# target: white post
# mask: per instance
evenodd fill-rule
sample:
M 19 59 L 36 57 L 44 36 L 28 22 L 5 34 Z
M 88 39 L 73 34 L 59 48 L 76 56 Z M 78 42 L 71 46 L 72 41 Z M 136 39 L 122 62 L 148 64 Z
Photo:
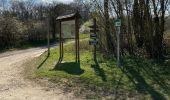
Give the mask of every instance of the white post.
M 121 19 L 116 18 L 118 19 L 115 20 L 115 24 L 117 33 L 117 65 L 119 68 L 120 64 L 120 35 L 121 29 L 120 31 L 121 23 Z
M 117 65 L 119 68 L 120 64 L 120 27 L 117 27 Z

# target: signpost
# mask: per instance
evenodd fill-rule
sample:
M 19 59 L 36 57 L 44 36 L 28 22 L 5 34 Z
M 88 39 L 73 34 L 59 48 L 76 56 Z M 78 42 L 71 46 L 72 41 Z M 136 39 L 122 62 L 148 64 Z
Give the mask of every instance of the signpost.
M 98 41 L 96 40 L 90 40 L 89 43 L 90 45 L 94 45 L 94 46 L 98 44 Z
M 121 23 L 121 19 L 117 19 L 115 20 L 115 24 L 117 35 L 117 66 L 120 66 L 120 31 Z
M 89 44 L 94 46 L 94 50 L 93 53 L 95 62 L 96 60 L 96 46 L 98 43 L 97 38 L 97 34 L 95 33 L 99 31 L 98 28 L 97 24 L 96 23 L 96 19 L 94 17 L 93 21 L 93 25 L 88 27 L 90 27 L 90 32 L 94 34 L 90 34 L 90 38 L 94 40 L 90 40 L 89 43 Z
M 93 39 L 97 39 L 97 34 L 90 34 L 90 38 Z

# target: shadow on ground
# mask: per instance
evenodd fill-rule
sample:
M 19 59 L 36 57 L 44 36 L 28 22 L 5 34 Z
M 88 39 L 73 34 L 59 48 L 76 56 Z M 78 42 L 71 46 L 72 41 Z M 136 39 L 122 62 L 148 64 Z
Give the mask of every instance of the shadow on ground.
M 63 71 L 69 74 L 76 75 L 80 75 L 84 73 L 84 70 L 81 69 L 80 64 L 81 63 L 71 62 L 67 62 L 63 63 L 57 64 L 53 70 Z
M 160 94 L 160 90 L 155 89 L 154 85 L 158 85 L 165 93 L 169 94 L 169 90 L 168 83 L 165 82 L 165 79 L 161 78 L 158 73 L 158 72 L 155 71 L 152 66 L 147 64 L 148 63 L 144 63 L 141 59 L 139 60 L 135 59 L 135 60 L 131 62 L 123 61 L 123 68 L 120 69 L 123 71 L 123 72 L 129 79 L 134 85 L 135 86 L 137 91 L 140 93 L 149 93 L 151 96 L 153 100 L 166 100 L 166 98 L 161 92 Z M 152 83 L 154 84 L 149 83 L 148 84 L 148 78 Z
M 37 68 L 38 69 L 40 69 L 42 67 L 49 57 L 50 56 L 46 56 L 46 57 L 42 62 Z
M 105 72 L 104 71 L 100 66 L 97 60 L 95 60 L 95 64 L 91 65 L 91 66 L 94 70 L 96 74 L 97 75 L 101 77 L 103 81 L 107 81 L 106 78 Z

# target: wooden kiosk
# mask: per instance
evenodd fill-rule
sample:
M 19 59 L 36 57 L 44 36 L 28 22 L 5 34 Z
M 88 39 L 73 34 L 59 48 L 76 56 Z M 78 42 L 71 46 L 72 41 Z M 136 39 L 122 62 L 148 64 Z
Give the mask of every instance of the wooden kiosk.
M 59 35 L 59 43 L 60 49 L 59 53 L 60 52 L 58 64 L 60 64 L 62 62 L 64 54 L 63 44 L 64 40 L 69 39 L 73 39 L 75 40 L 75 44 L 76 60 L 75 59 L 76 63 L 79 63 L 80 61 L 79 46 L 79 20 L 81 17 L 79 13 L 80 12 L 76 12 L 74 13 L 67 14 L 57 17 L 57 19 L 55 20 L 59 21 L 59 26 L 60 30 Z

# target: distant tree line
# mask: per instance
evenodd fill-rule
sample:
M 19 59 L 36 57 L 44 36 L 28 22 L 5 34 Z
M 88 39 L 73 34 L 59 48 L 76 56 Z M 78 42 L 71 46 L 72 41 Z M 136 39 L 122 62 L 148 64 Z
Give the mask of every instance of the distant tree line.
M 77 9 L 81 12 L 82 15 L 87 15 L 88 13 L 89 12 L 84 12 L 82 9 L 83 6 L 78 6 L 80 5 L 75 2 L 74 2 L 70 4 L 66 4 L 55 2 L 54 2 L 50 4 L 36 3 L 35 0 L 28 0 L 24 1 L 20 0 L 10 0 L 10 2 L 7 2 L 7 0 L 0 0 L 0 24 L 1 22 L 0 29 L 0 47 L 3 48 L 9 47 L 18 46 L 22 44 L 24 45 L 24 42 L 38 42 L 42 40 L 46 40 L 48 30 L 47 26 L 49 26 L 49 30 L 51 39 L 55 40 L 57 39 L 58 27 L 58 23 L 56 22 L 56 18 L 60 15 L 67 12 L 74 11 Z M 84 20 L 87 20 L 87 16 L 83 17 Z
M 47 30 L 48 32 L 47 26 L 49 26 L 49 30 L 51 39 L 56 39 L 58 31 L 58 22 L 56 22 L 56 18 L 64 13 L 72 11 L 78 10 L 82 16 L 82 22 L 84 22 L 95 17 L 97 20 L 100 31 L 98 33 L 99 41 L 99 45 L 102 51 L 107 54 L 112 54 L 116 56 L 116 32 L 114 22 L 115 18 L 119 18 L 122 20 L 121 33 L 121 54 L 124 55 L 128 54 L 133 55 L 146 56 L 150 58 L 163 58 L 165 54 L 164 51 L 166 51 L 164 47 L 164 42 L 163 44 L 165 31 L 169 29 L 165 22 L 169 14 L 170 6 L 170 0 L 92 0 L 88 1 L 84 0 L 74 0 L 74 2 L 67 4 L 59 3 L 55 2 L 50 4 L 36 3 L 35 0 L 28 0 L 24 1 L 18 0 L 12 0 L 7 3 L 6 0 L 0 0 L 0 47 L 9 47 L 22 44 L 26 41 L 36 41 L 45 40 L 47 35 Z

